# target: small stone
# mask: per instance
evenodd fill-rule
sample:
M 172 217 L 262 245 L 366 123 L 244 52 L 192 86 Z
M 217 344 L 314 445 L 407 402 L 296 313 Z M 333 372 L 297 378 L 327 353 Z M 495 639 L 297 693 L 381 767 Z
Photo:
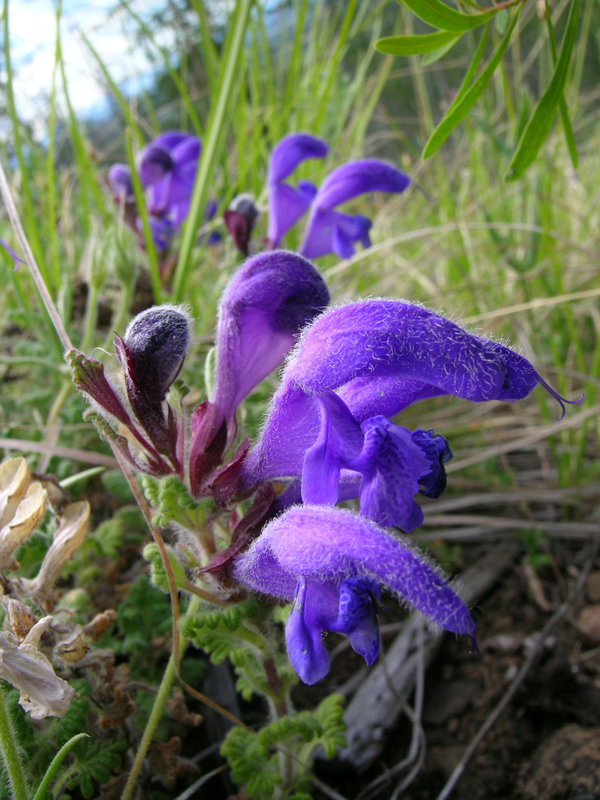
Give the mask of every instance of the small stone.
M 578 617 L 579 628 L 583 639 L 590 644 L 597 644 L 600 640 L 600 604 L 595 604 L 584 607 Z
M 595 603 L 600 603 L 600 571 L 592 571 L 589 577 L 586 586 L 586 595 L 590 602 Z

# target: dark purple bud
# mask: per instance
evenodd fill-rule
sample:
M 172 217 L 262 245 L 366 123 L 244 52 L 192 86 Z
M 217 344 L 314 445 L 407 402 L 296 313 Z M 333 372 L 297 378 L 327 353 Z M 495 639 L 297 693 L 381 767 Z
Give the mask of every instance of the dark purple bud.
M 148 394 L 163 398 L 180 371 L 187 353 L 189 342 L 189 328 L 188 317 L 179 307 L 164 305 L 150 308 L 137 315 L 128 326 L 123 337 L 123 343 L 127 349 L 130 379 Z
M 110 167 L 107 177 L 108 183 L 116 203 L 122 204 L 135 200 L 134 195 L 130 169 L 126 164 L 116 163 Z
M 234 241 L 236 248 L 245 256 L 249 256 L 249 244 L 254 227 L 259 213 L 250 194 L 242 194 L 235 197 L 230 206 L 224 214 L 225 223 Z
M 157 306 L 142 312 L 128 325 L 123 339 L 115 335 L 115 347 L 124 370 L 127 394 L 134 413 L 159 453 L 166 455 L 178 466 L 176 453 L 178 434 L 175 418 L 170 408 L 166 419 L 163 407 L 165 395 L 181 369 L 186 355 L 189 341 L 188 319 L 178 306 Z

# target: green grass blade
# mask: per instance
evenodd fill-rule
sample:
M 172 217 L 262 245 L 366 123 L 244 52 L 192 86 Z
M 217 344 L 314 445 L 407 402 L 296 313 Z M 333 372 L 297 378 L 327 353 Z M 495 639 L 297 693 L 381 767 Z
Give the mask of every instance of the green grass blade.
M 549 85 L 539 102 L 531 118 L 522 135 L 516 150 L 510 163 L 505 178 L 507 182 L 515 180 L 520 177 L 535 159 L 544 142 L 549 134 L 563 94 L 577 32 L 582 0 L 573 0 L 570 9 L 564 35 L 560 54 Z
M 573 167 L 577 170 L 579 158 L 578 160 L 577 146 L 563 90 L 559 103 L 559 109 L 567 146 Z M 550 11 L 547 0 L 546 1 L 546 19 L 549 35 L 553 64 L 555 69 L 558 58 L 554 28 L 552 23 Z
M 383 38 L 377 41 L 375 46 L 378 51 L 389 55 L 402 56 L 417 55 L 430 53 L 448 45 L 452 45 L 461 38 L 461 34 L 440 31 L 432 34 L 418 35 L 395 36 Z
M 462 33 L 480 26 L 493 18 L 501 9 L 492 9 L 474 14 L 465 14 L 457 11 L 439 0 L 399 0 L 402 4 L 423 21 L 432 26 L 441 30 Z
M 190 0 L 190 4 L 196 13 L 199 19 L 200 41 L 200 53 L 205 72 L 207 82 L 210 90 L 211 96 L 214 96 L 218 81 L 220 64 L 218 51 L 210 35 L 210 24 L 205 5 L 203 0 Z
M 5 62 L 4 67 L 6 74 L 5 83 L 8 114 L 11 120 L 13 141 L 15 153 L 21 174 L 21 184 L 27 222 L 27 232 L 31 247 L 40 270 L 46 284 L 48 284 L 48 277 L 44 259 L 44 253 L 42 248 L 38 230 L 37 217 L 29 185 L 27 165 L 24 157 L 21 136 L 21 125 L 17 113 L 13 87 L 13 76 L 10 49 L 9 14 L 9 7 L 8 0 L 4 1 L 4 56 Z
M 426 159 L 435 153 L 454 129 L 467 115 L 488 86 L 495 71 L 507 48 L 518 19 L 521 7 L 518 8 L 499 46 L 480 75 L 470 88 L 466 89 L 466 80 L 462 85 L 457 96 L 444 117 L 427 142 L 423 152 L 423 158 Z M 473 75 L 477 67 L 473 59 L 469 73 L 473 67 Z M 478 55 L 480 47 L 474 55 Z
M 187 113 L 194 128 L 196 135 L 200 137 L 203 135 L 203 128 L 196 111 L 190 99 L 185 83 L 175 68 L 172 66 L 167 49 L 157 43 L 150 28 L 139 15 L 131 7 L 127 0 L 121 0 L 121 5 L 128 13 L 140 28 L 146 39 L 160 55 L 165 68 L 172 80 L 182 101 L 183 107 Z
M 56 80 L 61 56 L 60 45 L 60 22 L 62 10 L 62 2 L 59 0 L 56 9 L 56 24 L 55 57 L 52 75 L 50 102 L 50 109 L 48 125 L 48 140 L 46 160 L 47 176 L 47 196 L 48 214 L 47 227 L 49 242 L 51 272 L 54 288 L 58 289 L 61 282 L 56 223 L 56 202 L 55 169 L 54 161 L 55 151 L 56 117 Z
M 182 242 L 178 261 L 175 271 L 173 289 L 173 302 L 181 302 L 190 265 L 190 258 L 200 220 L 204 212 L 213 175 L 224 145 L 228 117 L 232 109 L 232 95 L 240 89 L 241 77 L 238 70 L 250 8 L 253 0 L 237 0 L 229 35 L 222 63 L 221 77 L 217 91 L 213 97 L 217 101 L 212 107 L 206 131 L 204 146 L 200 159 L 188 215 L 183 228 Z
M 142 231 L 145 244 L 154 299 L 156 304 L 160 304 L 162 300 L 162 288 L 157 256 L 152 235 L 147 212 L 144 191 L 139 178 L 135 161 L 134 149 L 131 132 L 128 127 L 125 133 L 128 163 L 131 175 L 132 184 L 136 200 L 137 211 L 142 223 Z
M 75 735 L 64 744 L 53 759 L 44 777 L 37 790 L 33 800 L 45 800 L 46 793 L 60 766 L 66 756 L 77 742 L 84 738 L 90 738 L 88 733 L 80 733 Z

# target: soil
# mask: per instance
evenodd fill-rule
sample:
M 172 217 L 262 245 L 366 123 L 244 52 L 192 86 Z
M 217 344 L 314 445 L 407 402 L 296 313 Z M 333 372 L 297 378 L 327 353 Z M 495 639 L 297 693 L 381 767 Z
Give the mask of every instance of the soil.
M 466 767 L 451 796 L 454 800 L 600 800 L 600 606 L 597 601 L 600 590 L 600 571 L 592 570 L 583 593 L 546 637 L 540 653 L 515 697 L 491 728 Z M 420 770 L 408 788 L 399 796 L 405 800 L 435 800 L 472 740 L 510 686 L 556 607 L 567 597 L 572 597 L 575 580 L 584 567 L 589 548 L 559 546 L 552 555 L 553 566 L 533 571 L 524 560 L 516 565 L 476 608 L 481 656 L 471 655 L 463 642 L 447 635 L 426 677 L 422 722 L 427 751 Z M 365 773 L 350 780 L 325 768 L 320 771 L 324 783 L 345 797 L 356 798 L 369 784 L 407 756 L 412 736 L 412 723 L 404 716 L 388 738 L 381 758 Z M 379 787 L 370 797 L 391 798 L 396 787 L 410 770 L 410 766 Z

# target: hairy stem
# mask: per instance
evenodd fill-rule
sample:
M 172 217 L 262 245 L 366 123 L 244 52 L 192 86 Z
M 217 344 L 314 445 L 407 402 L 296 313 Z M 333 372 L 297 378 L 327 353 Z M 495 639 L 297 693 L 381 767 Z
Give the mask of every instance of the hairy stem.
M 20 759 L 17 750 L 17 744 L 6 704 L 6 695 L 4 690 L 0 687 L 0 750 L 3 759 L 6 766 L 13 795 L 13 800 L 27 800 L 28 796 L 26 782 Z
M 129 800 L 135 787 L 141 768 L 162 713 L 163 709 L 176 674 L 175 667 L 175 655 L 172 653 L 158 690 L 152 710 L 136 755 L 125 787 L 120 800 Z

